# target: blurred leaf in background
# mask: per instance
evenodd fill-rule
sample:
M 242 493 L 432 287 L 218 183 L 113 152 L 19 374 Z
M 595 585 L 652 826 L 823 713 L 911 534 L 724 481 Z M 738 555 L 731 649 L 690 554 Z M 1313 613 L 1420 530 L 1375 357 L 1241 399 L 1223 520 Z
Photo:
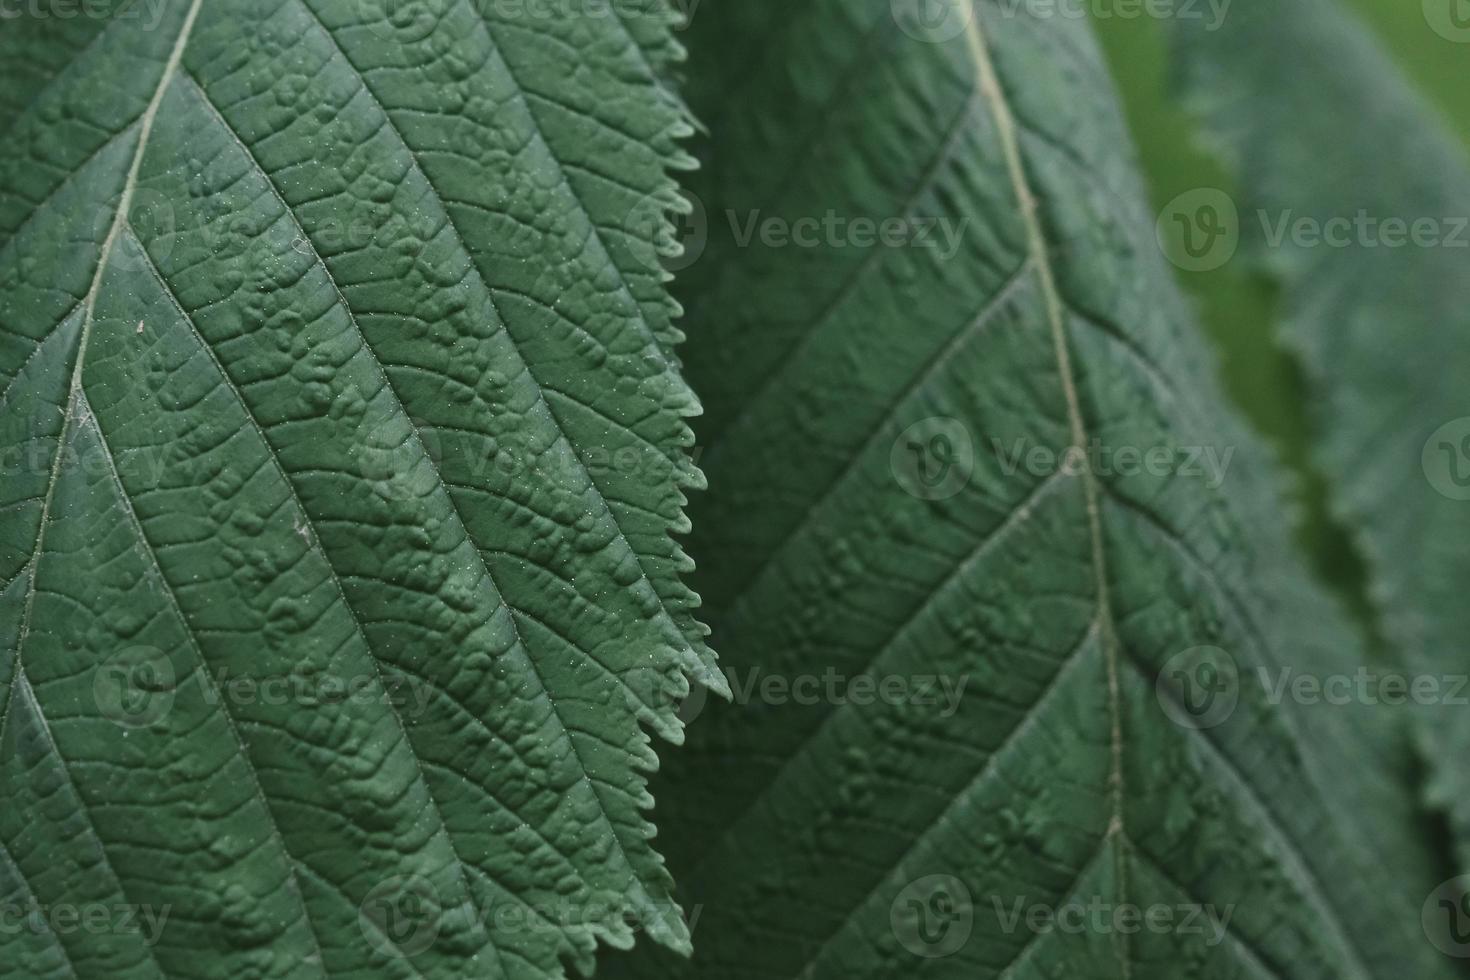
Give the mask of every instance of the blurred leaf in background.
M 1276 447 L 1297 478 L 1301 513 L 1300 539 L 1316 572 L 1350 603 L 1361 619 L 1368 622 L 1366 571 L 1347 533 L 1329 515 L 1325 480 L 1310 460 L 1306 388 L 1297 363 L 1276 339 L 1277 299 L 1272 282 L 1244 263 L 1230 261 L 1212 269 L 1180 270 L 1178 277 L 1198 306 L 1202 322 L 1220 352 L 1227 389 L 1251 421 Z M 1168 61 L 1163 23 L 1155 17 L 1109 15 L 1121 5 L 1088 4 L 1124 102 L 1152 202 L 1161 215 L 1182 196 L 1204 187 L 1236 192 L 1234 176 L 1201 145 L 1195 123 L 1168 91 Z M 1351 0 L 1350 5 L 1370 24 L 1400 66 L 1463 141 L 1470 140 L 1470 31 L 1457 41 L 1432 28 L 1458 0 Z

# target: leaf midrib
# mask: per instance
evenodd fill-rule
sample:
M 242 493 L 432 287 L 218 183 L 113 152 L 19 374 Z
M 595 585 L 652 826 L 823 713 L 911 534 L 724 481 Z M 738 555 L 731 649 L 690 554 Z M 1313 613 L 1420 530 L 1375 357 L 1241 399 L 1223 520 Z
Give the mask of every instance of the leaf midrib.
M 24 678 L 24 666 L 21 653 L 30 628 L 36 595 L 36 583 L 55 491 L 59 479 L 66 440 L 77 418 L 82 392 L 82 375 L 98 294 L 117 240 L 127 222 L 128 209 L 137 187 L 142 164 L 157 113 L 166 92 L 177 71 L 203 0 L 193 0 L 184 18 L 156 88 L 138 122 L 137 142 L 111 224 L 99 252 L 98 263 L 87 292 L 82 300 L 83 316 L 75 361 L 64 402 L 64 416 L 43 499 L 34 549 L 25 567 L 31 571 L 22 611 L 14 660 L 14 677 L 17 682 Z M 13 685 L 0 718 L 0 734 L 9 718 L 14 691 Z
M 82 371 L 101 284 L 118 238 L 126 224 L 129 206 L 137 187 L 142 164 L 157 113 L 168 88 L 177 71 L 203 1 L 192 0 L 153 94 L 138 123 L 137 143 L 109 230 L 100 250 L 97 268 L 82 304 L 84 309 L 75 362 L 64 401 L 64 416 L 42 504 L 35 545 L 27 566 L 30 570 L 17 638 L 12 675 L 5 705 L 0 713 L 0 741 L 14 711 L 14 702 L 22 688 L 28 692 L 40 722 L 62 768 L 71 779 L 65 760 L 50 733 L 26 674 L 22 653 L 29 632 L 36 598 L 39 571 L 55 490 L 58 485 L 66 441 L 83 409 Z M 102 861 L 118 885 L 119 893 L 127 900 L 127 887 L 111 862 L 88 812 L 87 823 L 102 855 Z M 151 944 L 144 943 L 144 948 L 160 977 L 167 976 Z M 85 813 L 86 804 L 73 786 Z M 70 955 L 63 949 L 63 955 L 71 967 Z
M 1042 282 L 1053 341 L 1066 400 L 1075 451 L 1085 453 L 1088 438 L 1066 336 L 1063 311 L 1067 308 L 1058 290 L 1043 229 L 1037 215 L 1037 200 L 1031 189 L 1019 143 L 1015 118 L 998 78 L 980 22 L 980 11 L 972 7 L 966 32 L 980 84 L 992 106 L 1013 187 Z M 1110 779 L 1115 810 L 1107 834 L 1115 839 L 1115 869 L 1119 904 L 1127 903 L 1127 833 L 1123 816 L 1124 785 L 1122 763 L 1121 704 L 1119 674 L 1121 648 L 1112 614 L 1100 513 L 1103 490 L 1091 466 L 1080 466 L 1085 489 L 1104 654 L 1106 662 L 1113 770 Z M 1125 980 L 1132 975 L 1128 935 L 1119 933 L 1116 938 L 1120 964 Z M 1254 798 L 1255 793 L 1228 756 L 1210 739 L 1201 737 Z M 1315 882 L 1315 874 L 1300 856 L 1292 839 L 1281 831 L 1288 852 L 1309 882 Z M 1344 932 L 1349 952 L 1365 976 L 1371 975 L 1349 933 Z M 1134 657 L 1129 658 L 1139 673 L 1146 673 L 1145 666 Z M 1335 919 L 1337 910 L 1324 901 L 1324 909 Z M 1275 824 L 1275 813 L 1261 806 L 1269 821 Z
M 1037 267 L 1073 441 L 1072 452 L 1085 455 L 1088 438 L 1066 335 L 1063 312 L 1065 308 L 1059 292 L 1045 236 L 1038 217 L 1036 197 L 1031 187 L 1021 154 L 1014 115 L 996 73 L 981 24 L 978 6 L 971 4 L 965 34 L 976 72 L 976 83 L 991 109 L 1016 201 L 1025 228 L 1031 257 Z M 1119 906 L 1128 902 L 1124 809 L 1123 743 L 1119 681 L 1119 645 L 1110 597 L 1100 511 L 1100 492 L 1097 477 L 1090 466 L 1080 466 L 1084 489 L 1097 602 L 1098 627 L 1107 677 L 1111 764 L 1109 779 L 1113 810 L 1105 836 L 1114 840 L 1114 864 Z M 1115 933 L 1115 947 L 1124 979 L 1131 977 L 1130 941 L 1127 933 Z

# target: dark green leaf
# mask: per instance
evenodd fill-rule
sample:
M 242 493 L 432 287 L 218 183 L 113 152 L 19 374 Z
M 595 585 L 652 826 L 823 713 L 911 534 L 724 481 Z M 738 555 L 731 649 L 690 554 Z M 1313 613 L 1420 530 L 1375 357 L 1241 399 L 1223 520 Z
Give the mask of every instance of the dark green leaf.
M 1026 5 L 813 0 L 792 8 L 705 0 L 695 21 L 690 100 L 712 133 L 696 183 L 710 243 L 681 280 L 697 331 L 684 355 L 709 412 L 701 460 L 712 485 L 694 513 L 699 580 L 737 704 L 707 704 L 655 786 L 670 865 L 699 918 L 692 966 L 647 948 L 604 961 L 612 975 L 716 978 L 931 977 L 1441 977 L 1454 973 L 1421 932 L 1420 913 L 1437 873 L 1418 836 L 1399 770 L 1410 756 L 1387 714 L 1274 698 L 1279 673 L 1353 672 L 1362 646 L 1294 558 L 1272 464 L 1229 409 L 1156 244 L 1109 81 L 1085 22 L 1030 14 Z M 855 243 L 858 219 L 898 220 L 897 244 Z M 1115 911 L 1158 908 L 1168 927 L 1116 928 Z M 919 243 L 920 225 L 959 230 L 953 250 Z M 1044 929 L 1031 910 L 1065 915 L 1072 927 Z
M 1202 120 L 1207 137 L 1240 174 L 1239 233 L 1248 255 L 1282 283 L 1281 331 L 1303 364 L 1310 383 L 1318 453 L 1340 521 L 1351 530 L 1370 567 L 1370 593 L 1384 636 L 1421 684 L 1410 699 L 1428 704 L 1423 735 L 1431 773 L 1428 802 L 1449 815 L 1458 841 L 1462 870 L 1470 870 L 1470 778 L 1462 761 L 1470 751 L 1470 707 L 1464 639 L 1470 631 L 1470 607 L 1463 595 L 1470 562 L 1470 285 L 1470 158 L 1366 31 L 1328 0 L 1301 0 L 1281 9 L 1239 9 L 1214 33 L 1182 18 L 1174 35 L 1183 98 Z M 1449 30 L 1454 3 L 1426 3 L 1425 45 L 1470 41 L 1470 30 L 1457 38 L 1435 36 L 1430 27 Z
M 685 529 L 683 490 L 702 482 L 687 452 L 696 404 L 668 352 L 677 338 L 660 265 L 688 121 L 662 80 L 678 51 L 660 3 L 547 18 L 534 5 L 374 0 L 164 0 L 126 4 L 106 23 L 60 24 L 43 12 L 5 25 L 0 183 L 0 378 L 5 476 L 0 485 L 0 901 L 6 908 L 103 910 L 103 929 L 42 915 L 0 935 L 0 976 L 22 978 L 557 977 L 568 962 L 588 970 L 597 940 L 628 946 L 636 926 L 675 950 L 689 944 L 646 818 L 645 774 L 657 764 L 640 723 L 676 741 L 681 727 L 669 704 L 695 675 L 718 685 L 671 532 Z

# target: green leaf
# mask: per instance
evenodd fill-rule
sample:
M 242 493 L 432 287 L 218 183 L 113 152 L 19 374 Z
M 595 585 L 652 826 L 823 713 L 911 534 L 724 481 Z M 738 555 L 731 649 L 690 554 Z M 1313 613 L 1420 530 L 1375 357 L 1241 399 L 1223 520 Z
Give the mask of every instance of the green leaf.
M 1427 802 L 1450 816 L 1463 870 L 1470 870 L 1470 778 L 1462 762 L 1470 748 L 1470 715 L 1466 709 L 1464 638 L 1470 630 L 1463 586 L 1470 573 L 1470 403 L 1464 380 L 1470 373 L 1470 157 L 1363 27 L 1330 2 L 1311 0 L 1280 9 L 1236 11 L 1216 34 L 1182 18 L 1173 34 L 1179 87 L 1209 141 L 1240 174 L 1240 236 L 1249 256 L 1282 284 L 1281 331 L 1303 365 L 1310 384 L 1317 455 L 1341 523 L 1351 529 L 1371 571 L 1370 598 L 1395 656 L 1427 684 L 1413 698 L 1433 704 L 1422 734 L 1431 775 Z M 1429 26 L 1449 5 L 1429 4 Z M 1278 243 L 1263 230 L 1286 228 Z M 1425 44 L 1450 42 L 1425 31 Z
M 1320 472 L 1312 465 L 1310 431 L 1302 396 L 1305 385 L 1299 367 L 1288 351 L 1276 342 L 1272 317 L 1274 295 L 1270 281 L 1244 263 L 1226 263 L 1217 269 L 1181 275 L 1179 282 L 1195 305 L 1202 330 L 1217 352 L 1225 390 L 1244 418 L 1274 449 L 1289 479 L 1289 502 L 1297 511 L 1295 533 L 1313 575 L 1351 602 L 1351 610 L 1361 623 L 1371 618 L 1364 592 L 1365 571 L 1348 535 L 1333 522 Z M 1218 160 L 1193 140 L 1193 120 L 1171 97 L 1167 83 L 1169 53 L 1165 27 L 1159 22 L 1095 18 L 1095 27 L 1113 73 L 1138 152 L 1151 206 L 1160 214 L 1180 195 L 1201 187 L 1230 188 L 1230 177 Z
M 646 775 L 657 763 L 642 725 L 677 742 L 682 728 L 671 707 L 695 675 L 719 686 L 683 573 L 684 491 L 703 482 L 687 451 L 696 404 L 669 352 L 678 337 L 657 254 L 669 248 L 668 212 L 683 205 L 668 171 L 691 163 L 676 143 L 692 129 L 663 79 L 680 52 L 660 3 L 547 19 L 536 6 L 372 0 L 174 0 L 123 5 L 109 21 L 69 27 L 42 15 L 6 21 L 0 169 L 0 512 L 0 904 L 27 913 L 26 928 L 0 932 L 0 977 L 87 978 L 551 977 L 590 965 L 598 940 L 627 947 L 636 928 L 675 950 L 689 946 L 647 818 Z
M 712 489 L 694 502 L 696 576 L 737 704 L 688 705 L 690 740 L 655 780 L 664 848 L 697 925 L 692 965 L 645 947 L 603 962 L 609 976 L 765 977 L 1450 977 L 1452 965 L 1425 941 L 1419 914 L 1440 874 L 1420 836 L 1400 773 L 1413 757 L 1391 714 L 1278 699 L 1264 679 L 1355 671 L 1363 646 L 1295 558 L 1273 464 L 1230 410 L 1155 240 L 1112 89 L 1085 21 L 1032 15 L 1025 5 L 816 0 L 791 9 L 706 0 L 693 23 L 690 102 L 712 133 L 693 186 L 708 218 L 708 247 L 679 280 L 698 331 L 682 354 L 708 410 L 701 460 Z M 862 244 L 857 219 L 896 221 L 888 245 Z M 1113 927 L 1126 908 L 1158 910 L 1167 927 Z M 1067 928 L 1036 925 L 1033 912 L 1066 916 Z

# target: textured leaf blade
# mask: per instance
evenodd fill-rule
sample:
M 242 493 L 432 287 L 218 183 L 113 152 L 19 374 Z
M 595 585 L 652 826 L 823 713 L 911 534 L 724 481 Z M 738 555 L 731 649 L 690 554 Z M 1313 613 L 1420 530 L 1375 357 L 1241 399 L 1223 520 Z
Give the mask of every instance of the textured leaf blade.
M 1283 288 L 1280 331 L 1304 367 L 1312 392 L 1312 423 L 1332 505 L 1370 565 L 1370 597 L 1384 635 L 1400 661 L 1436 683 L 1438 707 L 1426 716 L 1422 734 L 1431 775 L 1427 802 L 1451 817 L 1462 869 L 1470 867 L 1470 797 L 1461 760 L 1470 744 L 1470 731 L 1458 678 L 1466 676 L 1463 637 L 1470 623 L 1460 587 L 1470 569 L 1464 542 L 1470 526 L 1466 473 L 1470 471 L 1470 405 L 1462 386 L 1470 364 L 1470 283 L 1465 274 L 1470 247 L 1470 157 L 1365 29 L 1336 5 L 1315 0 L 1277 12 L 1240 11 L 1214 36 L 1199 35 L 1182 19 L 1173 34 L 1180 94 L 1202 123 L 1202 136 L 1238 173 L 1243 245 Z M 1291 233 L 1273 245 L 1254 226 L 1257 213 L 1339 231 L 1331 243 Z M 1304 58 L 1314 66 L 1304 79 L 1296 68 Z
M 1267 703 L 1256 669 L 1353 670 L 1362 647 L 1292 556 L 1272 464 L 1231 414 L 1156 247 L 1107 78 L 1086 25 L 982 2 L 967 27 L 934 44 L 934 28 L 887 3 L 829 0 L 786 14 L 707 0 L 695 22 L 690 101 L 712 131 L 695 187 L 710 218 L 710 246 L 682 279 L 699 332 L 683 355 L 708 407 L 710 493 L 695 503 L 695 554 L 720 555 L 698 578 L 738 705 L 707 705 L 656 787 L 671 867 L 700 919 L 692 967 L 646 949 L 605 961 L 615 974 L 713 977 L 942 976 L 1379 976 L 1410 962 L 1429 976 L 1447 972 L 1419 931 L 1419 908 L 1435 875 L 1394 772 L 1410 757 L 1388 718 L 1365 712 L 1311 712 Z M 1001 911 L 1091 902 L 1112 906 L 1205 906 L 1234 913 L 1219 941 L 1184 932 L 1005 928 Z M 920 248 L 867 249 L 830 238 L 801 249 L 742 231 L 767 218 L 789 227 L 826 216 L 946 220 L 966 228 L 952 257 Z M 1179 654 L 1204 645 L 1226 648 L 1242 677 L 1235 713 L 1209 730 L 1174 724 L 1182 692 L 1154 683 Z M 1188 475 L 1062 467 L 1067 450 L 1106 447 L 1235 450 L 1223 484 Z M 967 473 L 928 494 L 906 462 L 941 435 Z M 937 676 L 969 685 L 946 706 L 875 697 L 883 682 Z M 1002 463 L 1017 448 L 1044 451 L 1046 472 Z M 854 686 L 821 688 L 825 676 L 872 682 L 864 702 Z
M 673 305 L 652 255 L 678 194 L 666 170 L 686 164 L 673 143 L 690 129 L 660 76 L 675 53 L 663 7 L 528 24 L 498 8 L 446 3 L 405 16 L 394 4 L 167 3 L 155 28 L 119 16 L 33 81 L 8 131 L 0 203 L 0 347 L 7 451 L 43 462 L 6 481 L 0 631 L 7 639 L 0 693 L 0 786 L 10 802 L 0 820 L 0 889 L 43 905 L 85 901 L 174 913 L 157 931 L 104 942 L 75 931 L 15 939 L 0 959 L 16 976 L 558 976 L 567 962 L 588 970 L 595 942 L 631 943 L 630 915 L 655 940 L 683 949 L 688 937 L 650 838 L 644 773 L 657 764 L 640 723 L 679 739 L 670 703 L 711 666 L 672 532 L 685 528 L 682 491 L 701 480 L 686 451 L 695 403 L 671 359 Z M 39 47 L 53 42 L 48 24 L 20 25 Z

